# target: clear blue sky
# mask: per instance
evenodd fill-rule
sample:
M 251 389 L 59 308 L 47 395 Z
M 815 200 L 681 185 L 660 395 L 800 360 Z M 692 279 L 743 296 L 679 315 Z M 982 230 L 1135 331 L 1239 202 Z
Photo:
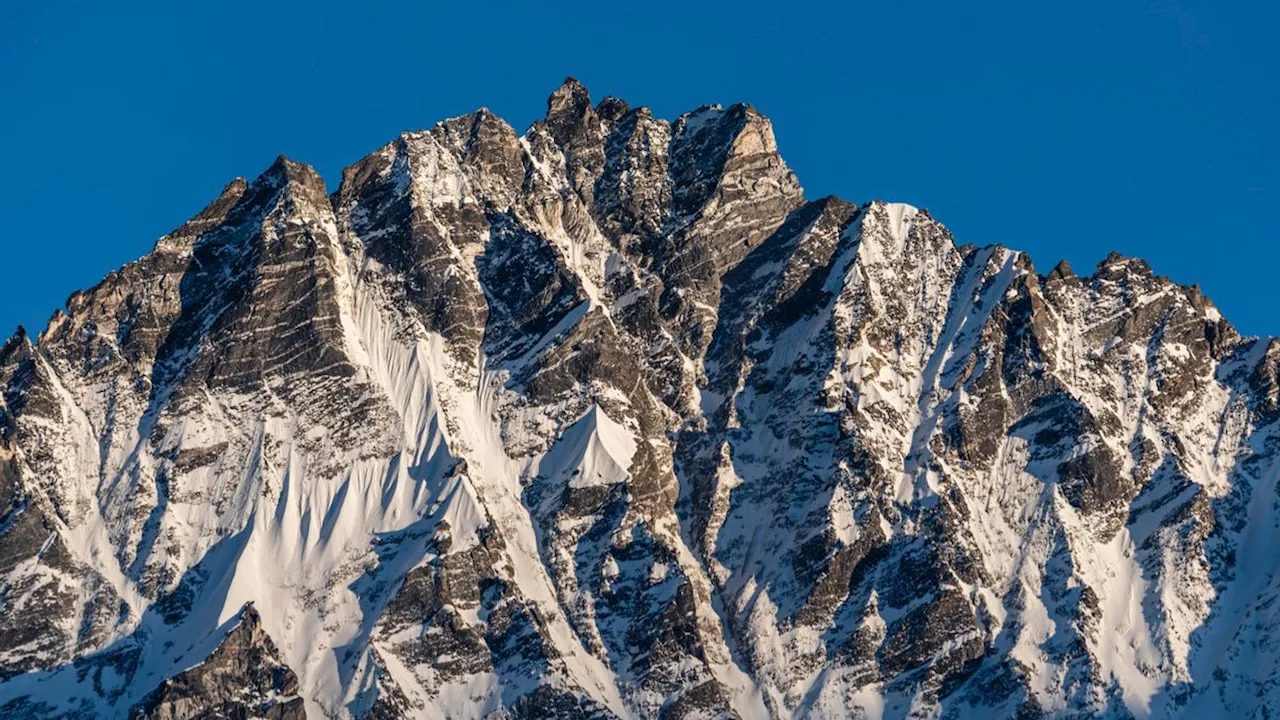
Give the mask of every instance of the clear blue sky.
M 597 100 L 611 93 L 669 118 L 705 103 L 749 101 L 773 119 L 780 147 L 811 197 L 834 193 L 856 202 L 879 198 L 926 206 L 965 243 L 1001 243 L 1030 252 L 1042 273 L 1064 257 L 1085 273 L 1112 249 L 1145 257 L 1160 274 L 1201 286 L 1244 333 L 1280 334 L 1280 127 L 1279 9 L 1269 2 L 1107 0 L 1052 3 L 832 2 L 401 3 L 133 3 L 15 0 L 0 18 L 0 336 L 20 322 L 39 329 L 69 294 L 149 250 L 156 239 L 198 210 L 234 176 L 256 176 L 281 152 L 316 166 L 334 190 L 341 168 L 407 130 L 486 105 L 521 130 L 544 112 L 546 96 L 569 74 L 582 79 Z

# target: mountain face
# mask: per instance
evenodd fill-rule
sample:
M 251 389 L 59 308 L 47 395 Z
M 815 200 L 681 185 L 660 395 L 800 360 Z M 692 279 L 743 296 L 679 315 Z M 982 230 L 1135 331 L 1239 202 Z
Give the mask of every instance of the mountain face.
M 332 195 L 312 168 L 281 158 L 252 183 L 236 179 L 207 208 L 93 289 L 74 294 L 35 342 L 21 330 L 0 349 L 0 716 L 42 718 L 402 718 L 1271 717 L 1280 710 L 1280 342 L 1240 337 L 1200 292 L 1156 276 L 1143 261 L 1111 255 L 1087 278 L 1061 264 L 1042 275 L 1024 254 L 998 246 L 961 246 L 925 211 L 898 204 L 808 200 L 778 152 L 770 123 L 750 106 L 704 107 L 669 122 L 611 97 L 595 105 L 572 79 L 550 96 L 547 115 L 521 135 L 485 109 L 404 135 L 348 168 Z

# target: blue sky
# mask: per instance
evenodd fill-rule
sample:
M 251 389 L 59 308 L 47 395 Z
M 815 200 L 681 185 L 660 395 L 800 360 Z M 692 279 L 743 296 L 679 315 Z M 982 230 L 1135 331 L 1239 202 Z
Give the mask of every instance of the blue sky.
M 486 105 L 521 130 L 544 112 L 546 96 L 569 74 L 579 77 L 597 100 L 611 93 L 669 118 L 705 103 L 751 102 L 772 119 L 782 152 L 812 198 L 834 193 L 858 203 L 877 197 L 928 207 L 964 244 L 1000 243 L 1028 251 L 1043 273 L 1063 257 L 1085 273 L 1111 250 L 1146 258 L 1159 273 L 1200 286 L 1246 334 L 1280 334 L 1274 279 L 1280 269 L 1280 51 L 1273 37 L 1280 15 L 1276 3 L 1197 0 L 958 4 L 937 2 L 817 3 L 794 2 L 382 3 L 127 3 L 46 1 L 13 3 L 0 21 L 0 146 L 0 336 L 20 322 L 38 329 L 69 294 L 149 250 L 155 239 L 194 214 L 234 176 L 257 176 L 279 152 L 315 165 L 334 190 L 342 168 L 404 131 Z

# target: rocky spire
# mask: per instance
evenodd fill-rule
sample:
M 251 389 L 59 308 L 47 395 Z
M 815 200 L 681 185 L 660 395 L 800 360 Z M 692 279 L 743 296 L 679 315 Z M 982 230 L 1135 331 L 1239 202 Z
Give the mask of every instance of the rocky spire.
M 543 122 L 547 132 L 564 154 L 567 174 L 570 183 L 590 206 L 594 192 L 594 184 L 605 163 L 604 147 L 605 129 L 593 107 L 586 88 L 574 78 L 570 77 L 548 98 L 546 118 Z
M 556 91 L 548 98 L 545 122 L 553 138 L 562 146 L 568 146 L 591 129 L 598 119 L 592 106 L 588 91 L 576 78 L 568 77 Z

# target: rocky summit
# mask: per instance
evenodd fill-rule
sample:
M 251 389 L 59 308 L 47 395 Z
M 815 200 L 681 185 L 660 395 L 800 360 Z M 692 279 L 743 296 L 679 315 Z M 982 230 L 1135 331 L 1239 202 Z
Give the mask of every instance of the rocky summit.
M 546 116 L 522 134 L 485 109 L 403 135 L 347 168 L 333 193 L 312 168 L 282 157 L 251 183 L 240 179 L 143 257 L 72 297 L 34 340 L 21 330 L 0 348 L 0 716 L 18 718 L 888 718 L 1271 717 L 1280 712 L 1280 342 L 1240 336 L 1199 291 L 1159 277 L 1141 260 L 1112 255 L 1084 276 L 1061 264 L 1044 273 L 1016 249 L 958 244 L 928 212 L 900 204 L 807 198 L 778 151 L 770 121 L 748 105 L 702 107 L 668 122 L 613 97 L 596 102 L 571 78 L 549 98 Z

